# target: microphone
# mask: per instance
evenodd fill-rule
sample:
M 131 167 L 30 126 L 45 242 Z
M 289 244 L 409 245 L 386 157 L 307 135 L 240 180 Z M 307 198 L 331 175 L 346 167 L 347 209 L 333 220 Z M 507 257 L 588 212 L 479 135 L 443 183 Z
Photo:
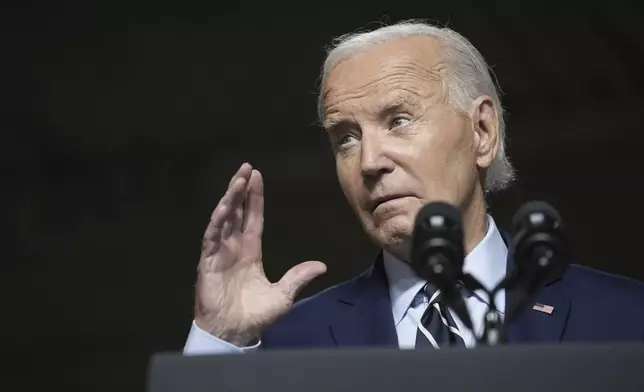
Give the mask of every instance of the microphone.
M 523 282 L 527 285 L 530 293 L 536 290 L 538 286 L 557 276 L 567 267 L 568 256 L 567 242 L 562 229 L 562 220 L 560 214 L 548 203 L 541 201 L 531 201 L 519 208 L 513 219 L 513 226 L 515 234 L 513 238 L 513 242 L 515 249 L 515 265 L 518 281 Z
M 416 216 L 413 236 L 411 256 L 411 264 L 418 275 L 434 285 L 442 294 L 448 306 L 452 308 L 468 329 L 473 329 L 471 320 L 460 291 L 459 284 L 463 276 L 464 253 L 462 223 L 459 211 L 454 207 L 444 202 L 436 202 L 425 205 Z
M 506 328 L 521 312 L 537 293 L 538 289 L 561 275 L 568 266 L 569 257 L 568 242 L 564 234 L 561 216 L 550 204 L 542 201 L 530 201 L 518 209 L 513 218 L 513 226 L 515 234 L 512 241 L 514 248 L 514 269 L 511 276 L 507 280 L 507 288 L 515 291 L 514 297 L 506 318 L 505 324 Z

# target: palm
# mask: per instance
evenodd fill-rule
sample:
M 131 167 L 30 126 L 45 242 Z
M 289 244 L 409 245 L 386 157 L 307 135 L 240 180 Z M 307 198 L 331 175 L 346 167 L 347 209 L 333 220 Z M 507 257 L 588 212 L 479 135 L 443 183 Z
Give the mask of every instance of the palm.
M 279 316 L 288 309 L 292 301 L 284 290 L 278 285 L 271 283 L 264 274 L 261 259 L 261 252 L 255 242 L 262 243 L 259 239 L 250 238 L 241 232 L 232 235 L 222 242 L 218 251 L 209 257 L 208 263 L 216 267 L 202 274 L 198 287 L 200 300 L 209 312 L 218 314 L 225 313 L 229 322 L 240 328 L 258 329 L 262 325 L 272 322 L 271 318 Z
M 272 323 L 289 309 L 299 289 L 314 277 L 324 272 L 324 264 L 317 262 L 308 262 L 300 264 L 293 268 L 277 283 L 271 283 L 264 274 L 261 255 L 261 239 L 263 227 L 263 182 L 260 174 L 248 165 L 243 165 L 231 181 L 229 188 L 212 215 L 210 224 L 205 233 L 199 271 L 196 298 L 196 320 L 212 333 L 220 337 L 243 341 L 258 336 L 264 328 Z

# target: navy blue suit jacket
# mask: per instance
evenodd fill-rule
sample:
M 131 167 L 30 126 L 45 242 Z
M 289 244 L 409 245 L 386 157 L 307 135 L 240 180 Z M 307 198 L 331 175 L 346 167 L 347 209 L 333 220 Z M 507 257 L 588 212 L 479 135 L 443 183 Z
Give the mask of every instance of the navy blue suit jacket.
M 624 277 L 616 276 L 578 265 L 570 265 L 564 272 L 539 291 L 534 302 L 553 306 L 554 311 L 550 314 L 533 310 L 531 303 L 526 309 L 509 327 L 506 343 L 601 342 L 644 341 L 644 284 Z M 337 347 L 399 347 L 393 317 L 386 274 L 381 255 L 371 267 L 358 277 L 325 290 L 311 297 L 298 302 L 289 313 L 268 329 L 262 337 L 263 348 L 314 348 Z M 513 265 L 513 253 L 510 246 L 507 259 L 508 268 Z M 513 292 L 506 292 L 506 302 L 514 300 Z

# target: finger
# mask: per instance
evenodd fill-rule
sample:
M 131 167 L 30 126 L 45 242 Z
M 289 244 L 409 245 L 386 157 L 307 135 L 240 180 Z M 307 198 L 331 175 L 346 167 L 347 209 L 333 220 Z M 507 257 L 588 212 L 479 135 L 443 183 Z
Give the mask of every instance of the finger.
M 230 227 L 226 228 L 230 230 L 224 230 L 224 238 L 225 238 L 234 232 L 240 232 L 242 227 L 243 213 L 243 200 L 239 203 L 236 202 L 239 200 L 235 200 L 235 204 L 237 205 L 234 210 L 234 215 Z M 243 163 L 238 170 L 238 172 L 234 175 L 229 184 L 230 188 L 234 182 L 238 178 L 244 178 L 247 182 L 250 178 L 251 174 L 253 170 L 251 165 L 247 163 Z M 243 194 L 245 199 L 246 189 Z
M 250 178 L 251 174 L 253 170 L 252 166 L 248 163 L 244 162 L 239 168 L 237 172 L 232 176 L 228 187 L 230 188 L 233 184 L 237 178 L 244 178 L 248 181 Z
M 232 225 L 231 221 L 235 218 L 234 217 L 230 217 L 232 218 L 226 220 L 221 231 L 221 240 L 225 239 L 229 237 L 232 231 Z
M 229 220 L 230 225 L 228 235 L 241 232 L 243 223 L 244 205 L 249 185 L 248 181 L 245 181 L 244 188 L 240 192 L 236 193 L 233 202 L 233 210 Z M 224 238 L 228 238 L 225 235 Z
M 295 266 L 285 273 L 281 280 L 278 283 L 279 286 L 292 301 L 306 285 L 316 277 L 326 273 L 326 266 L 324 263 L 317 261 L 306 261 Z
M 227 211 L 228 205 L 232 204 L 232 200 L 234 199 L 237 185 L 235 185 L 239 180 L 241 178 L 248 181 L 252 172 L 252 166 L 247 163 L 243 163 L 238 170 L 232 177 L 230 181 L 226 192 L 211 215 L 211 219 L 205 233 L 204 238 L 212 238 L 213 235 L 221 234 L 221 230 L 217 231 L 218 227 L 224 223 L 219 221 L 226 218 L 231 211 Z
M 261 236 L 263 231 L 264 213 L 264 188 L 262 174 L 257 170 L 253 170 L 249 180 L 248 190 L 244 206 L 244 218 L 242 230 L 244 232 L 259 236 Z
M 202 256 L 216 251 L 216 247 L 221 240 L 224 226 L 227 221 L 231 220 L 231 216 L 234 212 L 236 199 L 241 199 L 246 191 L 246 180 L 242 177 L 238 177 L 231 185 L 213 212 L 207 228 L 204 234 Z

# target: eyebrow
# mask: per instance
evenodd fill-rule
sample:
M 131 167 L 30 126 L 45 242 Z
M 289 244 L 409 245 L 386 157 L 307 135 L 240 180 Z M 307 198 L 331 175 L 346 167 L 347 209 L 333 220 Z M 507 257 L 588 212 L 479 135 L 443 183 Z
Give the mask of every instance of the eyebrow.
M 341 133 L 342 129 L 350 127 L 356 125 L 354 121 L 350 119 L 346 118 L 341 118 L 335 119 L 329 121 L 324 124 L 324 129 L 326 134 L 330 136 Z
M 408 108 L 414 110 L 420 110 L 420 105 L 417 100 L 414 99 L 406 94 L 399 94 L 388 100 L 383 104 L 381 104 L 378 113 L 382 116 L 386 116 L 399 111 L 405 108 Z
M 377 117 L 381 119 L 387 118 L 393 114 L 401 111 L 405 109 L 417 111 L 421 109 L 421 106 L 417 100 L 405 93 L 401 94 L 399 93 L 386 98 L 386 99 L 377 106 Z M 333 118 L 323 123 L 323 128 L 328 132 L 343 126 L 354 124 L 354 120 L 344 117 Z

